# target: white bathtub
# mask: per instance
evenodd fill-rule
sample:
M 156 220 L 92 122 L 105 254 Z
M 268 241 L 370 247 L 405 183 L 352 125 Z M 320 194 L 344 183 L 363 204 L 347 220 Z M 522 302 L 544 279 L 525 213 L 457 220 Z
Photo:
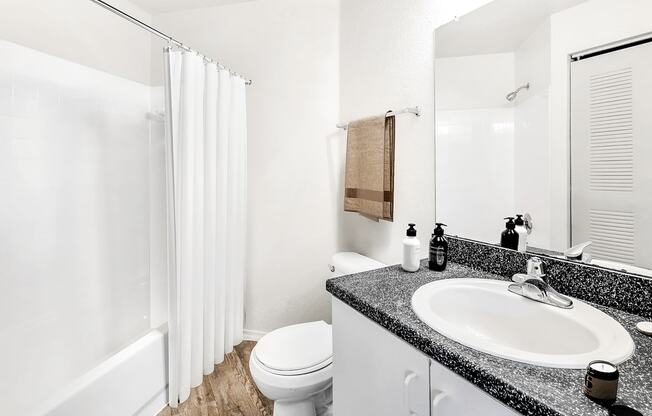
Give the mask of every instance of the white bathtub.
M 57 394 L 57 399 L 47 404 L 36 414 L 50 416 L 155 416 L 168 402 L 167 383 L 167 332 L 164 327 L 152 331 L 105 361 Z

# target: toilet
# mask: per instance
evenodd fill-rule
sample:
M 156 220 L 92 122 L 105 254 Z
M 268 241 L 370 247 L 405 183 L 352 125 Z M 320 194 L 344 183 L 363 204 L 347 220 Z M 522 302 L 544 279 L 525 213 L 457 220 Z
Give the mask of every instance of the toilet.
M 261 338 L 252 350 L 249 363 L 252 377 L 260 391 L 274 403 L 274 416 L 330 416 L 332 399 L 332 326 L 322 320 L 283 327 L 270 332 Z M 334 254 L 329 267 L 331 274 L 328 278 L 385 267 L 384 264 L 354 252 L 342 252 Z

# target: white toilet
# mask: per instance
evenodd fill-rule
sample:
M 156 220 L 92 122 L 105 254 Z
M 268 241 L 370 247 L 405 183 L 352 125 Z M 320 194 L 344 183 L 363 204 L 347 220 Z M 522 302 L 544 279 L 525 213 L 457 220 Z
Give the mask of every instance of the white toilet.
M 324 416 L 331 415 L 332 391 L 332 334 L 331 325 L 323 321 L 317 321 L 278 328 L 262 337 L 252 351 L 249 364 L 252 376 L 259 389 L 265 396 L 274 401 L 274 416 Z M 356 253 L 342 252 L 333 255 L 330 267 L 331 277 L 360 272 L 385 267 L 384 264 Z

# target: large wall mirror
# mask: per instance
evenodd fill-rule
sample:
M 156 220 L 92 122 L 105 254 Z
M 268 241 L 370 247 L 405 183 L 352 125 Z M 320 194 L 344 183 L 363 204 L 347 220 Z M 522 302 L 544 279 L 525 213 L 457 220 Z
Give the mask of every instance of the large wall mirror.
M 506 222 L 503 218 L 524 214 L 532 219 L 526 249 L 652 277 L 652 103 L 652 2 L 648 0 L 495 0 L 437 29 L 435 33 L 436 185 L 437 219 L 448 224 L 450 234 L 498 245 Z

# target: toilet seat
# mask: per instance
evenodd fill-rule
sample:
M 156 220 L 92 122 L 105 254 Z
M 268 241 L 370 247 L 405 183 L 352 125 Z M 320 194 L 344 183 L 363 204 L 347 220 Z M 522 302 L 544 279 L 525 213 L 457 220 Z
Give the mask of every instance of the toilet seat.
M 302 416 L 331 415 L 333 366 L 332 335 L 331 325 L 321 321 L 317 321 L 277 329 L 262 337 L 254 347 L 249 358 L 249 366 L 252 377 L 261 393 L 274 402 L 274 416 Z M 386 266 L 385 265 L 355 253 L 338 253 L 333 256 L 330 268 L 332 276 L 358 272 Z
M 253 349 L 249 361 L 251 374 L 259 389 L 264 395 L 275 402 L 275 412 L 278 406 L 286 406 L 290 403 L 309 405 L 313 406 L 312 397 L 328 389 L 332 383 L 332 335 L 331 326 L 322 321 L 317 321 L 280 328 L 262 337 Z M 286 412 L 279 411 L 279 416 L 286 416 Z
M 332 363 L 332 326 L 322 321 L 316 321 L 283 327 L 271 332 L 260 339 L 252 352 L 252 356 L 263 369 L 273 374 L 284 376 L 293 376 L 307 374 L 320 370 Z
M 255 381 L 260 390 L 269 398 L 273 400 L 282 399 L 294 398 L 309 394 L 313 394 L 330 386 L 332 378 L 332 364 L 329 364 L 315 371 L 292 375 L 282 375 L 271 372 L 269 369 L 260 363 L 255 354 L 255 346 L 250 357 L 250 370 Z
M 269 372 L 269 373 L 281 376 L 294 376 L 303 375 L 315 372 L 320 370 L 332 364 L 332 357 L 318 364 L 304 369 L 290 370 L 280 370 L 268 367 L 263 363 L 259 360 L 256 354 L 251 354 L 256 361 L 264 370 Z

